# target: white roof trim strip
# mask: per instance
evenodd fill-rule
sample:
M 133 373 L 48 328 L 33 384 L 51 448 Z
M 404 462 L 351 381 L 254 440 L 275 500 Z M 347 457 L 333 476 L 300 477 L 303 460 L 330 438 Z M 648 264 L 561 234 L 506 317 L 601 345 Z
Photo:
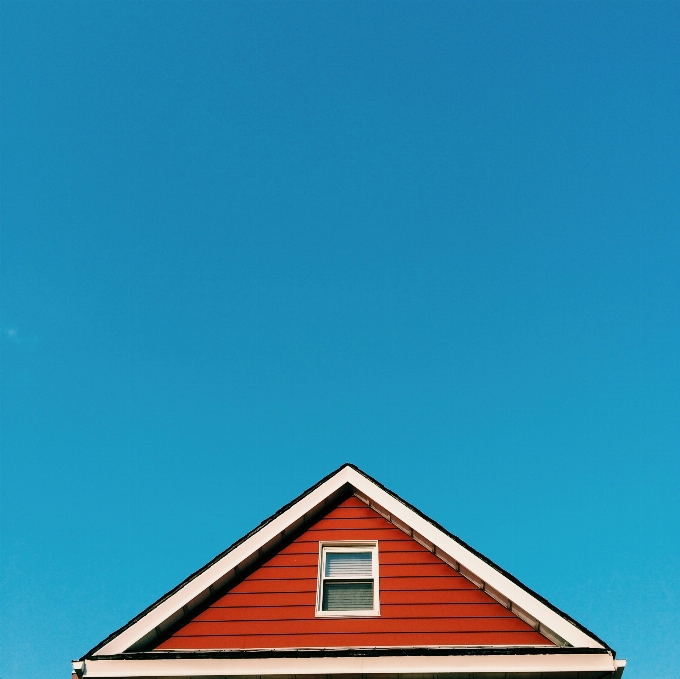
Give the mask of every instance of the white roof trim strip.
M 587 634 L 431 523 L 365 476 L 349 466 L 345 466 L 220 559 L 188 582 L 183 587 L 153 608 L 136 622 L 125 628 L 96 651 L 94 655 L 115 655 L 126 651 L 159 628 L 167 629 L 169 621 L 179 620 L 192 607 L 196 600 L 201 600 L 212 591 L 213 586 L 218 587 L 233 576 L 239 567 L 257 557 L 292 527 L 299 526 L 307 514 L 312 514 L 333 494 L 348 483 L 384 513 L 388 513 L 393 522 L 405 524 L 419 541 L 432 544 L 434 548 L 453 558 L 465 569 L 573 646 L 591 648 L 605 648 L 602 644 Z
M 445 656 L 433 657 L 413 656 L 391 657 L 217 659 L 101 660 L 85 660 L 80 668 L 86 678 L 167 677 L 281 675 L 394 674 L 482 673 L 489 672 L 516 673 L 615 672 L 619 665 L 609 653 L 595 654 L 492 656 Z
M 388 493 L 350 468 L 357 478 L 351 484 L 379 504 L 391 514 L 397 517 L 436 547 L 452 557 L 465 568 L 495 590 L 521 608 L 573 646 L 589 648 L 603 648 L 603 645 L 582 631 L 476 555 Z
M 190 581 L 181 589 L 153 609 L 146 615 L 112 639 L 97 651 L 95 655 L 113 655 L 124 652 L 134 644 L 167 620 L 179 612 L 194 599 L 200 596 L 254 554 L 256 554 L 271 541 L 276 539 L 292 525 L 323 503 L 325 499 L 350 481 L 350 476 L 359 476 L 353 469 L 346 467 L 340 471 L 277 517 L 206 570 Z

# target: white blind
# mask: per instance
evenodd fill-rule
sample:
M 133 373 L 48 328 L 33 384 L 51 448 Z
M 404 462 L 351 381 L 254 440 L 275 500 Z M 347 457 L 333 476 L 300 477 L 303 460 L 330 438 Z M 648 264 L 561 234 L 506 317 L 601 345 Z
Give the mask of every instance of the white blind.
M 372 552 L 326 552 L 325 577 L 372 577 Z
M 373 581 L 367 581 L 351 582 L 333 581 L 324 581 L 322 610 L 329 611 L 369 610 L 373 609 Z

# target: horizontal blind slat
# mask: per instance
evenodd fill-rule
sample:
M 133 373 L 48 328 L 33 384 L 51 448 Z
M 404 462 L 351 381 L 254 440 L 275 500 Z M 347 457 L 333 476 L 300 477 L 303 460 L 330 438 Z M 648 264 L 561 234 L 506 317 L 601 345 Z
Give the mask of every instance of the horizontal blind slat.
M 372 577 L 372 552 L 326 552 L 326 559 L 325 576 L 330 577 Z
M 322 606 L 322 610 L 329 611 L 369 610 L 373 609 L 373 581 L 359 582 L 325 581 L 324 586 Z

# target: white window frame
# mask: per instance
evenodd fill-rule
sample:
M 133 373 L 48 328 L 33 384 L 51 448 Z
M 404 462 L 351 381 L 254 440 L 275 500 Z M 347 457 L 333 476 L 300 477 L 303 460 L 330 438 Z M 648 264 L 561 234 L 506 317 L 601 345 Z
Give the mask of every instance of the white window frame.
M 379 590 L 379 562 L 378 541 L 325 541 L 319 543 L 319 562 L 317 588 L 316 616 L 323 617 L 342 617 L 346 618 L 380 616 Z M 353 580 L 349 578 L 334 578 L 325 576 L 325 555 L 329 552 L 368 552 L 372 552 L 373 608 L 368 610 L 326 611 L 322 610 L 323 600 L 323 585 L 326 580 Z M 369 578 L 356 578 L 356 580 L 369 580 Z

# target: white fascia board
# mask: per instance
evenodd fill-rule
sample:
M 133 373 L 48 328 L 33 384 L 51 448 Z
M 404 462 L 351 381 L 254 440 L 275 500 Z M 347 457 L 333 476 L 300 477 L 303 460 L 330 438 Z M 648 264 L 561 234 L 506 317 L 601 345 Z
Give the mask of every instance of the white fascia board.
M 98 650 L 94 655 L 113 655 L 122 653 L 207 590 L 217 581 L 282 533 L 296 521 L 315 508 L 334 492 L 350 481 L 350 477 L 359 476 L 349 466 L 340 471 L 277 517 L 210 567 L 201 573 L 135 623 L 121 632 Z
M 490 673 L 542 673 L 615 672 L 618 668 L 610 653 L 601 654 L 472 656 L 441 656 L 361 657 L 221 659 L 85 660 L 82 669 L 84 678 L 164 677 L 300 675 L 397 674 Z
M 573 646 L 584 648 L 605 648 L 602 644 L 575 626 L 472 552 L 368 479 L 349 467 L 351 474 L 350 483 L 359 491 L 365 494 L 392 515 L 396 517 L 444 552 L 452 557 L 475 575 L 557 634 Z

